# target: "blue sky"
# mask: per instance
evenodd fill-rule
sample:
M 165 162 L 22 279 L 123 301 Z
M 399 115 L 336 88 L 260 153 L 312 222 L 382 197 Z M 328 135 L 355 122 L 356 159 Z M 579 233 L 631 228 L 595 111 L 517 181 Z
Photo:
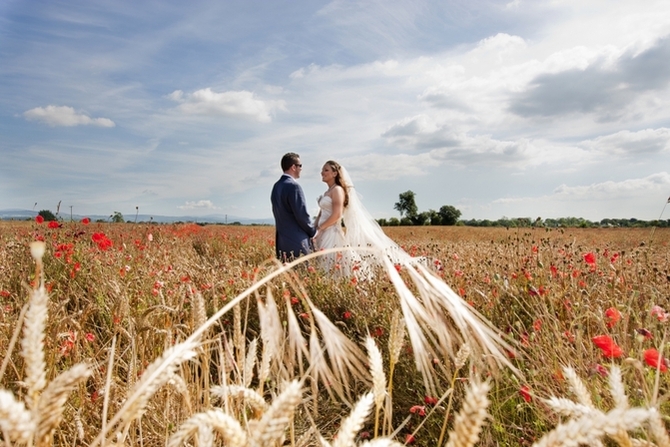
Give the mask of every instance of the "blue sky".
M 299 152 L 304 163 L 302 183 L 311 210 L 316 211 L 316 198 L 326 189 L 318 174 L 325 160 L 334 159 L 347 167 L 366 206 L 376 218 L 398 216 L 393 206 L 401 192 L 413 190 L 420 211 L 454 205 L 465 219 L 498 219 L 502 217 L 658 218 L 670 194 L 670 2 L 605 0 L 503 1 L 458 0 L 282 1 L 76 1 L 2 0 L 0 12 L 0 209 L 57 209 L 88 215 L 113 213 L 182 216 L 218 214 L 260 219 L 272 217 L 268 193 L 281 172 L 278 161 L 285 152 Z

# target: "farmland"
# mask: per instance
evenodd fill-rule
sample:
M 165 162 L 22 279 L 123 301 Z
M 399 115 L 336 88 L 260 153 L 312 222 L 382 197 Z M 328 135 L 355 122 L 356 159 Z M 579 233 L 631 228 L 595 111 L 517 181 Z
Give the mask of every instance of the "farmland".
M 347 434 L 340 432 L 358 399 L 379 383 L 350 371 L 346 386 L 309 380 L 315 358 L 299 357 L 301 346 L 268 337 L 267 303 L 276 303 L 279 326 L 275 334 L 288 334 L 293 327 L 312 343 L 313 321 L 322 315 L 361 352 L 372 352 L 366 339 L 378 348 L 386 380 L 382 407 L 356 423 L 351 445 L 382 436 L 417 445 L 434 445 L 463 423 L 459 410 L 476 401 L 472 390 L 485 383 L 488 390 L 485 408 L 489 415 L 477 436 L 479 445 L 533 445 L 560 424 L 590 411 L 613 418 L 613 409 L 622 409 L 624 397 L 629 408 L 658 408 L 660 417 L 644 416 L 633 430 L 622 424 L 610 438 L 619 443 L 643 438 L 665 446 L 659 427 L 668 413 L 665 350 L 670 290 L 670 229 L 581 229 L 434 227 L 389 227 L 384 230 L 410 254 L 426 258 L 430 269 L 497 328 L 511 348 L 506 353 L 516 373 L 505 367 L 488 370 L 480 360 L 443 352 L 434 358 L 436 387 L 429 389 L 415 367 L 413 347 L 403 330 L 396 291 L 384 275 L 366 282 L 320 272 L 316 261 L 284 271 L 273 259 L 274 227 L 125 224 L 4 222 L 0 224 L 0 344 L 4 360 L 0 386 L 14 397 L 11 403 L 32 412 L 46 389 L 27 379 L 35 368 L 26 352 L 42 351 L 42 367 L 48 384 L 68 371 L 82 371 L 70 382 L 61 400 L 48 405 L 61 415 L 37 438 L 28 438 L 37 445 L 90 445 L 98 443 L 151 446 L 209 437 L 207 426 L 233 446 L 234 436 L 211 421 L 214 408 L 239 425 L 239 436 L 250 436 L 282 395 L 291 415 L 279 431 L 289 445 L 317 445 L 317 433 L 328 441 Z M 217 313 L 181 360 L 172 364 L 156 383 L 148 383 L 159 359 L 166 359 Z M 43 328 L 33 321 L 27 302 L 42 290 L 48 298 Z M 44 240 L 43 283 L 35 275 L 37 262 L 30 254 L 30 242 Z M 551 397 L 574 401 L 581 410 L 559 412 Z M 291 400 L 287 394 L 293 380 L 300 381 L 300 392 Z M 26 347 L 30 327 L 43 335 L 33 333 L 33 351 Z M 240 397 L 252 393 L 260 402 L 254 405 Z M 3 425 L 4 439 L 15 433 Z M 325 326 L 320 325 L 317 335 L 327 337 Z M 142 398 L 129 405 L 136 390 Z M 302 358 L 292 364 L 276 360 Z M 276 346 L 272 360 L 269 345 Z

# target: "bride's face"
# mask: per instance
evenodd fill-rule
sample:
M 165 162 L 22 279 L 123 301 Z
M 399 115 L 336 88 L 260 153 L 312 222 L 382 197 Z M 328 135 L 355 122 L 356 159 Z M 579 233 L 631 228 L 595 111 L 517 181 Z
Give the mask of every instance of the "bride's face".
M 325 164 L 322 169 L 321 171 L 322 181 L 328 184 L 335 182 L 335 179 L 337 174 L 329 164 Z

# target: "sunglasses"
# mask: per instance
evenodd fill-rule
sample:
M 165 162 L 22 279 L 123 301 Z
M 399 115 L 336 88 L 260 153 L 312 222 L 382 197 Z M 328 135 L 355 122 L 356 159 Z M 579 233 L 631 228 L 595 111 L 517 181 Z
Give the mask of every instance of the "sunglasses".
M 300 168 L 302 168 L 303 165 L 301 164 L 294 164 L 294 166 L 296 166 Z

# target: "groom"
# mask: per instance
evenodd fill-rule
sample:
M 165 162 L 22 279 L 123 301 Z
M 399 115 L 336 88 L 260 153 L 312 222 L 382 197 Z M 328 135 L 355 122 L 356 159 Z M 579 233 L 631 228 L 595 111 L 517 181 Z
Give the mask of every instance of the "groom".
M 316 234 L 316 230 L 312 224 L 306 207 L 304 194 L 302 188 L 296 181 L 300 176 L 302 165 L 299 155 L 294 153 L 287 153 L 282 157 L 281 166 L 284 173 L 280 179 L 274 184 L 271 195 L 272 208 L 276 225 L 276 237 L 275 241 L 277 258 L 284 262 L 289 261 L 300 256 L 311 252 L 310 241 Z

